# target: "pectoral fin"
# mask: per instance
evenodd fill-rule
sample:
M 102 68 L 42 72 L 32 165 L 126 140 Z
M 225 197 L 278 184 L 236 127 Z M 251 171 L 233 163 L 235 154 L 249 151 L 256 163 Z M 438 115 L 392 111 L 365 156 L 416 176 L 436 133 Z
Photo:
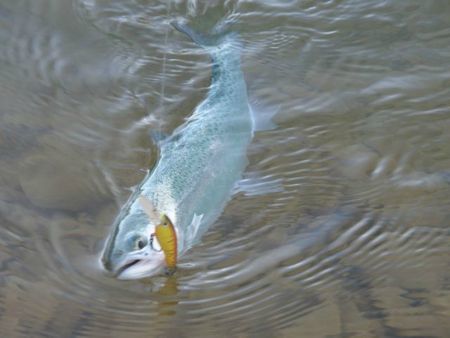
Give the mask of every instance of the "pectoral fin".
M 273 119 L 280 111 L 280 106 L 273 106 L 267 105 L 260 101 L 256 99 L 252 99 L 250 103 L 250 110 L 252 115 L 253 125 L 253 129 L 255 132 L 260 131 L 264 131 L 276 129 L 277 125 L 274 123 Z
M 263 195 L 280 192 L 284 191 L 283 183 L 280 178 L 276 178 L 269 176 L 259 176 L 259 174 L 254 172 L 250 172 L 245 174 L 246 177 L 243 178 L 234 185 L 233 194 L 242 193 L 247 196 L 254 196 Z

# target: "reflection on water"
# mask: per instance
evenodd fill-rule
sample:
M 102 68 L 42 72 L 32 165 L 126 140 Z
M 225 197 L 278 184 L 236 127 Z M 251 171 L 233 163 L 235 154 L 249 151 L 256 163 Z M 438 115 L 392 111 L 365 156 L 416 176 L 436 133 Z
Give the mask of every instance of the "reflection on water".
M 131 336 L 220 336 L 297 337 L 301 336 L 414 337 L 445 337 L 450 330 L 449 238 L 450 170 L 450 5 L 440 1 L 321 1 L 269 1 L 187 2 L 31 0 L 0 3 L 0 330 L 5 337 L 50 336 L 54 337 Z M 124 282 L 107 277 L 99 268 L 98 255 L 117 211 L 157 158 L 158 149 L 149 136 L 149 129 L 169 134 L 187 118 L 209 88 L 209 59 L 200 49 L 168 26 L 170 19 L 184 17 L 205 28 L 221 18 L 228 19 L 244 41 L 243 66 L 251 99 L 258 114 L 276 110 L 275 128 L 257 132 L 249 150 L 249 166 L 230 203 L 200 244 L 182 258 L 176 276 Z

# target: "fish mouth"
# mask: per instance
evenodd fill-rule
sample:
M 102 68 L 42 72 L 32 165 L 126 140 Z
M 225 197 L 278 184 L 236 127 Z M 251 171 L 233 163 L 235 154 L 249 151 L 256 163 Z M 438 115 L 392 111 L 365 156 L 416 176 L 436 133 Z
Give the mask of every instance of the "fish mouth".
M 134 259 L 129 262 L 121 266 L 114 272 L 114 276 L 117 277 L 118 277 L 127 269 L 141 262 L 141 259 Z
M 126 280 L 137 279 L 146 277 L 150 277 L 155 275 L 162 271 L 164 266 L 164 260 L 156 257 L 148 258 L 148 255 L 143 257 L 130 257 L 126 259 L 120 264 L 117 267 L 113 272 L 114 277 L 119 279 Z

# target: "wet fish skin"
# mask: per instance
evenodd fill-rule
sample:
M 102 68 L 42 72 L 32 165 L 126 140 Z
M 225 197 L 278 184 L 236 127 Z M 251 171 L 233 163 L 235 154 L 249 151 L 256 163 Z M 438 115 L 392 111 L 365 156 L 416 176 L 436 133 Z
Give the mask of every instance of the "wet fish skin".
M 187 122 L 175 130 L 171 137 L 161 142 L 160 157 L 155 167 L 145 178 L 122 209 L 117 218 L 102 254 L 103 266 L 120 278 L 132 279 L 150 276 L 161 272 L 164 267 L 164 253 L 153 250 L 149 244 L 149 237 L 155 232 L 156 220 L 151 220 L 144 211 L 138 197 L 143 194 L 154 206 L 159 213 L 167 215 L 175 226 L 178 244 L 178 257 L 190 249 L 222 212 L 235 184 L 240 178 L 247 164 L 246 150 L 253 136 L 253 122 L 248 102 L 246 84 L 240 67 L 240 53 L 241 47 L 237 35 L 233 33 L 214 37 L 206 37 L 199 35 L 183 24 L 175 24 L 176 28 L 188 35 L 208 52 L 212 60 L 212 76 L 210 89 L 204 101 L 199 104 Z

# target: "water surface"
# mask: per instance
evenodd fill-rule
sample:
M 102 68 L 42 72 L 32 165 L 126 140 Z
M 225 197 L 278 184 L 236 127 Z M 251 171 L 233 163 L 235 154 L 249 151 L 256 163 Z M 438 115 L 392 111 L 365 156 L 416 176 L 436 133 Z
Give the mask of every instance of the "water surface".
M 450 311 L 450 4 L 444 1 L 164 1 L 26 0 L 0 3 L 0 329 L 4 337 L 213 337 L 447 337 Z M 197 246 L 182 258 L 176 276 L 124 282 L 109 278 L 99 267 L 98 256 L 118 210 L 155 162 L 159 152 L 148 132 L 170 133 L 186 120 L 208 90 L 210 75 L 209 56 L 168 24 L 175 18 L 186 18 L 205 31 L 221 18 L 231 22 L 243 41 L 242 65 L 257 118 L 278 110 L 272 129 L 257 132 L 248 151 L 249 163 L 243 179 L 221 217 Z

